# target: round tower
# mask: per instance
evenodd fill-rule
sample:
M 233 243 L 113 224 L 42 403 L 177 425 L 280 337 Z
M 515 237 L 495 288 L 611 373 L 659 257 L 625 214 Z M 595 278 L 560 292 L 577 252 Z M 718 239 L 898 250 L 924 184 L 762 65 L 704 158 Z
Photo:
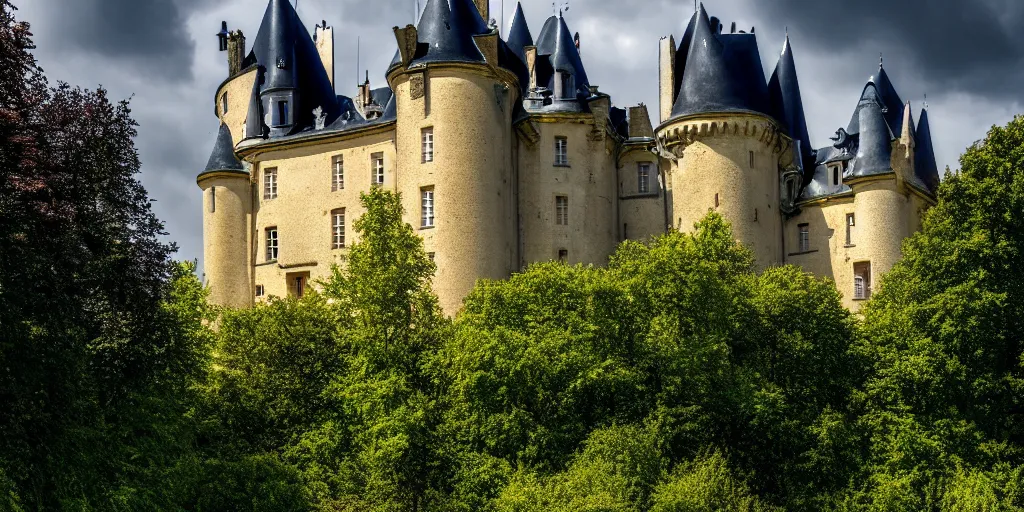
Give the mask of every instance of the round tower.
M 247 307 L 252 305 L 253 299 L 249 275 L 250 264 L 249 259 L 248 222 L 252 204 L 250 179 L 249 174 L 234 154 L 231 132 L 227 125 L 222 124 L 207 167 L 197 178 L 197 183 L 203 191 L 204 266 L 205 281 L 210 291 L 209 301 L 213 304 L 232 307 Z
M 719 212 L 731 225 L 735 237 L 754 252 L 757 265 L 762 268 L 783 263 L 782 216 L 780 212 L 780 157 L 792 147 L 792 140 L 770 114 L 769 97 L 754 34 L 739 33 L 721 34 L 718 21 L 709 19 L 702 5 L 686 35 L 680 46 L 681 53 L 676 57 L 675 72 L 682 73 L 671 115 L 656 131 L 659 150 L 670 161 L 669 178 L 672 183 L 672 222 L 678 230 L 687 231 L 711 211 Z
M 488 28 L 472 0 L 428 0 L 418 26 L 396 30 L 400 54 L 389 70 L 387 79 L 395 93 L 397 113 L 396 143 L 397 157 L 397 189 L 401 193 L 406 214 L 423 238 L 427 252 L 433 254 L 438 271 L 433 284 L 445 313 L 454 314 L 461 306 L 462 299 L 471 291 L 477 278 L 506 278 L 514 267 L 516 243 L 513 185 L 511 116 L 517 92 L 515 74 L 498 63 L 501 42 L 496 32 Z

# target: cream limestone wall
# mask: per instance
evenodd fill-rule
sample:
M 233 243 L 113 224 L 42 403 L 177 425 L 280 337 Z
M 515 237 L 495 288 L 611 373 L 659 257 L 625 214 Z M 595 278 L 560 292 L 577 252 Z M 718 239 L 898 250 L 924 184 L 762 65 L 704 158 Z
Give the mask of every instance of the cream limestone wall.
M 606 148 L 607 138 L 595 136 L 595 130 L 604 130 L 603 124 L 595 124 L 595 114 L 552 114 L 537 118 L 539 141 L 532 146 L 519 142 L 519 184 L 523 267 L 531 263 L 558 259 L 560 249 L 567 251 L 567 262 L 603 265 L 618 243 L 616 178 L 614 155 Z M 568 166 L 555 166 L 555 137 L 566 137 Z M 568 225 L 558 225 L 556 215 L 556 199 L 560 195 L 568 198 Z
M 758 268 L 764 268 L 782 263 L 782 216 L 779 211 L 779 154 L 785 145 L 773 121 L 754 115 L 729 115 L 705 119 L 683 119 L 664 125 L 658 129 L 659 145 L 677 156 L 670 166 L 670 178 L 673 182 L 673 225 L 682 231 L 691 231 L 694 225 L 710 211 L 718 211 L 730 222 L 736 238 L 753 250 Z
M 406 213 L 415 228 L 421 227 L 421 190 L 433 186 L 435 202 L 435 227 L 420 230 L 427 253 L 433 253 L 438 270 L 434 280 L 434 289 L 445 312 L 453 316 L 461 307 L 462 300 L 481 278 L 504 279 L 517 267 L 513 184 L 511 115 L 516 89 L 507 87 L 489 68 L 482 66 L 438 65 L 428 69 L 394 73 L 389 79 L 396 94 L 398 116 L 396 139 L 399 174 L 397 184 Z M 434 136 L 434 162 L 422 163 L 422 128 L 432 127 Z
M 332 266 L 343 261 L 349 246 L 357 240 L 352 223 L 364 213 L 359 201 L 360 192 L 370 191 L 372 178 L 371 157 L 374 153 L 384 153 L 385 188 L 395 190 L 397 167 L 393 126 L 347 139 L 274 151 L 257 155 L 253 168 L 257 201 L 254 237 L 254 286 L 262 285 L 265 291 L 264 300 L 272 296 L 284 297 L 289 295 L 288 274 L 308 272 L 311 282 L 328 277 Z M 338 208 L 345 208 L 345 249 L 334 249 L 331 211 Z M 276 199 L 264 200 L 264 170 L 277 167 L 278 195 Z M 266 255 L 266 231 L 267 227 L 278 227 L 279 258 L 275 261 L 268 261 Z M 332 191 L 333 157 L 343 156 L 344 166 L 344 189 Z
M 666 233 L 668 225 L 668 216 L 672 214 L 666 207 L 661 159 L 644 148 L 637 149 L 627 150 L 621 158 L 618 174 L 619 214 L 619 239 L 646 240 Z M 640 163 L 650 164 L 650 192 L 642 195 L 639 191 L 638 172 Z
M 856 313 L 864 302 L 854 300 L 854 263 L 871 262 L 871 289 L 877 292 L 881 278 L 901 257 L 901 244 L 904 239 L 920 229 L 921 216 L 930 203 L 916 194 L 899 192 L 894 175 L 848 182 L 854 190 L 850 195 L 802 205 L 800 214 L 786 222 L 786 241 L 787 263 L 797 265 L 814 274 L 834 279 L 847 307 Z M 808 224 L 810 235 L 810 253 L 799 253 L 798 242 L 799 225 Z M 851 229 L 850 244 L 846 243 L 847 214 L 854 214 L 855 226 Z
M 252 305 L 250 286 L 249 226 L 252 196 L 249 178 L 244 175 L 224 173 L 212 173 L 202 177 L 198 182 L 203 191 L 204 274 L 210 290 L 210 303 L 240 308 Z
M 659 122 L 665 122 L 670 117 L 674 102 L 676 46 L 673 36 L 666 37 L 668 38 L 663 37 L 659 42 L 659 108 L 660 118 Z M 685 54 L 678 57 L 685 59 Z
M 231 132 L 234 143 L 238 144 L 244 136 L 244 128 L 249 104 L 256 75 L 255 68 L 225 81 L 218 90 L 215 99 L 217 115 L 223 124 L 227 124 Z M 228 99 L 228 112 L 224 114 L 221 99 L 226 92 Z

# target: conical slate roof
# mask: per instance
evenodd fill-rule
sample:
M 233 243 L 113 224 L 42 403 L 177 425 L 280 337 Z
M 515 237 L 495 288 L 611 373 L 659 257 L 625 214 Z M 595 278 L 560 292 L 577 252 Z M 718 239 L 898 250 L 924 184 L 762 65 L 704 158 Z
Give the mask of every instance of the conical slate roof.
M 244 140 L 263 138 L 268 129 L 264 122 L 263 106 L 260 97 L 260 90 L 265 71 L 262 66 L 258 66 L 254 83 L 250 98 L 247 114 L 244 137 Z
M 896 138 L 902 136 L 902 119 L 904 103 L 896 91 L 887 74 L 884 68 L 880 64 L 878 76 L 869 78 L 869 82 L 874 84 L 880 101 L 885 111 L 883 113 L 887 124 Z M 860 129 L 859 124 L 859 114 L 855 112 L 846 131 L 852 134 L 859 133 Z
M 930 132 L 930 126 L 927 109 L 923 109 L 917 125 L 916 134 L 915 167 L 915 173 L 920 180 L 928 186 L 931 192 L 935 192 L 938 188 L 940 182 L 940 178 L 934 154 L 933 144 Z
M 551 55 L 555 50 L 555 42 L 559 29 L 558 17 L 553 15 L 546 19 L 536 41 L 537 51 L 538 55 Z
M 261 25 L 253 46 L 252 54 L 263 72 L 263 81 L 259 88 L 260 96 L 277 91 L 290 91 L 295 93 L 293 111 L 294 124 L 291 129 L 291 133 L 313 126 L 313 112 L 318 106 L 326 114 L 328 124 L 336 117 L 339 109 L 335 92 L 312 39 L 289 0 L 270 0 Z M 247 138 L 253 135 L 247 130 Z
M 507 44 L 511 51 L 514 53 L 525 63 L 525 47 L 534 45 L 534 41 L 529 29 L 521 4 L 517 2 L 517 7 L 511 25 L 507 39 Z
M 568 72 L 574 75 L 577 91 L 584 94 L 589 95 L 589 81 L 580 56 L 579 51 L 574 42 L 573 37 L 561 14 L 558 19 L 558 29 L 555 39 L 555 46 L 550 58 L 551 63 L 554 70 Z
M 417 28 L 419 46 L 411 65 L 435 62 L 483 62 L 484 58 L 473 40 L 473 36 L 490 32 L 471 0 L 451 0 L 450 5 L 448 0 L 428 0 Z
M 232 172 L 245 173 L 243 165 L 237 158 L 234 152 L 234 147 L 232 137 L 230 130 L 226 124 L 221 124 L 219 130 L 217 138 L 210 157 L 205 169 L 200 175 L 215 172 Z
M 781 56 L 768 85 L 770 101 L 772 106 L 772 114 L 784 127 L 791 138 L 800 142 L 805 172 L 805 180 L 810 178 L 814 170 L 812 147 L 810 141 L 795 63 L 790 40 L 787 34 Z
M 687 57 L 689 53 L 699 13 L 695 11 L 691 17 L 677 50 L 674 70 L 673 101 L 676 100 L 686 68 Z
M 712 28 L 708 15 L 701 4 L 686 60 L 685 71 L 677 98 L 672 111 L 672 118 L 697 114 L 723 112 L 751 112 L 769 114 L 767 85 L 765 81 L 755 34 L 718 34 L 717 28 Z
M 893 134 L 887 123 L 881 95 L 873 82 L 869 82 L 865 87 L 858 105 L 857 111 L 859 128 L 859 144 L 858 151 L 851 175 L 857 177 L 888 173 L 892 171 L 891 162 L 891 157 Z

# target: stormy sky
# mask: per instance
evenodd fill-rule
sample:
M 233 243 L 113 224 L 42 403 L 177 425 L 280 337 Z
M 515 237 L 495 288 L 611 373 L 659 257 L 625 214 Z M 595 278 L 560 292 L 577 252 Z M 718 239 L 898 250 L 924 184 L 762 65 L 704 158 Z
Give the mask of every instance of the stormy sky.
M 824 146 L 838 127 L 847 125 L 866 80 L 878 70 L 879 54 L 899 94 L 919 111 L 926 94 L 938 165 L 956 170 L 960 153 L 995 124 L 1005 124 L 1024 108 L 1024 1 L 1012 0 L 717 0 L 705 6 L 728 27 L 734 20 L 742 30 L 755 26 L 766 76 L 773 70 L 788 28 L 796 60 L 813 145 Z M 219 53 L 215 35 L 224 19 L 231 29 L 242 29 L 252 44 L 268 0 L 14 0 L 18 18 L 31 23 L 38 49 L 34 52 L 52 82 L 60 80 L 90 88 L 104 86 L 114 98 L 131 98 L 133 112 L 140 125 L 137 143 L 143 163 L 142 178 L 171 237 L 180 247 L 178 259 L 202 259 L 201 195 L 194 178 L 204 167 L 217 132 L 213 93 L 227 73 L 226 53 Z M 658 38 L 672 34 L 678 39 L 694 8 L 692 0 L 559 0 L 571 30 L 580 32 L 582 57 L 590 79 L 621 108 L 643 102 L 657 115 Z M 324 19 L 335 28 L 337 93 L 351 96 L 355 94 L 357 37 L 361 44 L 360 67 L 368 69 L 373 87 L 384 85 L 383 73 L 397 46 L 390 28 L 412 22 L 417 0 L 299 0 L 298 11 L 309 29 Z M 534 37 L 555 7 L 548 0 L 522 0 Z M 515 1 L 504 0 L 504 32 L 514 12 Z M 491 0 L 492 17 L 501 20 L 502 0 Z

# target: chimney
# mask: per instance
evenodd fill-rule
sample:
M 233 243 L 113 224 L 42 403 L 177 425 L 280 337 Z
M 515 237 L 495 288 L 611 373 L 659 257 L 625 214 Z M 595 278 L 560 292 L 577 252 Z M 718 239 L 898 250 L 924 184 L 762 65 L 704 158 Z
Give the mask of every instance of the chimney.
M 237 30 L 229 33 L 227 36 L 227 46 L 229 70 L 229 76 L 234 76 L 238 74 L 242 71 L 242 64 L 245 58 L 246 39 L 241 30 Z
M 326 21 L 322 21 L 322 24 L 316 26 L 314 33 L 314 37 L 315 45 L 325 70 L 333 87 L 335 83 L 334 54 L 334 42 L 333 27 L 327 26 Z

